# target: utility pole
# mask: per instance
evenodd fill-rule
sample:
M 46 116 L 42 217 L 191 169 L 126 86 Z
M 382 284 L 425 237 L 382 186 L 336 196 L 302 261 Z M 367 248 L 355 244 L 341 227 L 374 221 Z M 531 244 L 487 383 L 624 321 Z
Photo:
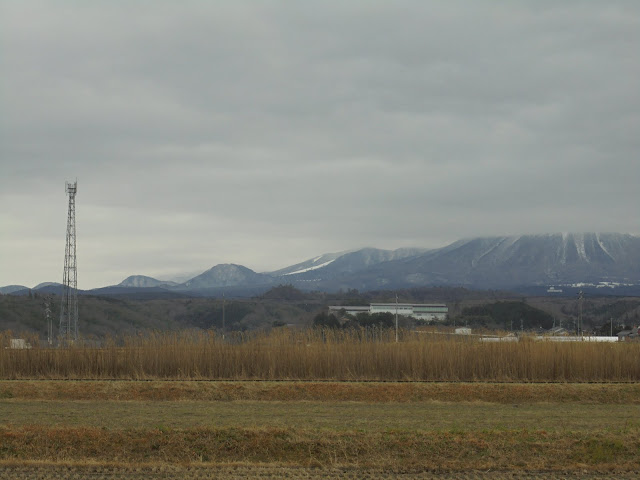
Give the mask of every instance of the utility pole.
M 63 290 L 61 304 L 59 334 L 63 343 L 69 345 L 77 340 L 78 332 L 77 275 L 76 242 L 75 203 L 75 196 L 77 192 L 77 180 L 73 183 L 66 182 L 66 192 L 69 196 L 65 255 L 63 278 Z
M 395 338 L 396 344 L 398 341 L 398 296 L 396 292 L 396 301 L 395 320 Z
M 222 335 L 223 341 L 225 338 L 225 295 L 223 291 L 222 313 Z
M 610 336 L 613 336 L 612 329 L 613 331 L 612 325 L 613 319 L 611 316 L 610 321 Z
M 583 292 L 581 289 L 578 294 L 579 302 L 579 313 L 578 328 L 578 332 L 579 336 L 582 336 L 582 326 L 583 320 L 582 316 L 583 314 Z

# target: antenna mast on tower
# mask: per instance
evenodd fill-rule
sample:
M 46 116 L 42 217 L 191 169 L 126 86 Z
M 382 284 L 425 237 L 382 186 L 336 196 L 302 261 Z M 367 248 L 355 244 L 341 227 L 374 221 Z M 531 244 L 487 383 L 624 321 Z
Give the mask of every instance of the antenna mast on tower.
M 61 341 L 67 345 L 72 343 L 77 339 L 78 331 L 77 327 L 78 317 L 77 290 L 76 236 L 75 215 L 75 196 L 77 192 L 77 179 L 74 183 L 66 182 L 66 192 L 69 197 L 64 268 L 63 277 L 63 289 L 61 307 L 59 333 L 61 337 Z

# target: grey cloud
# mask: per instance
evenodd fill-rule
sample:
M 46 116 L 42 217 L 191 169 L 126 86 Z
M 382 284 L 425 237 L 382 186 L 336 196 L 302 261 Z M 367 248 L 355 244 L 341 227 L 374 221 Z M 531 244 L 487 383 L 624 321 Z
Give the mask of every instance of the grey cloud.
M 532 233 L 562 230 L 637 230 L 638 134 L 640 128 L 637 47 L 640 42 L 640 8 L 636 2 L 461 2 L 223 2 L 0 2 L 0 42 L 2 46 L 0 96 L 0 200 L 6 206 L 2 242 L 18 248 L 22 237 L 40 236 L 30 247 L 55 250 L 62 242 L 65 213 L 64 180 L 78 177 L 79 240 L 88 273 L 79 277 L 96 286 L 124 274 L 206 269 L 216 262 L 235 261 L 259 270 L 280 267 L 320 253 L 368 245 L 392 248 L 403 246 L 438 246 L 462 236 L 498 233 Z M 28 278 L 55 281 L 33 265 Z M 19 281 L 3 271 L 0 284 Z

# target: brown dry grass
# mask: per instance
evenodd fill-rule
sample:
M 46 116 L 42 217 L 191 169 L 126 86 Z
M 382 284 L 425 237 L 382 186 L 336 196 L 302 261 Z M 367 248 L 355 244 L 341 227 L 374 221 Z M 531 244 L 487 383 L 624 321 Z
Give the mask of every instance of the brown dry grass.
M 630 382 L 640 380 L 640 343 L 560 343 L 525 341 L 504 343 L 482 343 L 475 339 L 403 332 L 401 342 L 395 343 L 393 332 L 385 331 L 368 334 L 362 331 L 298 331 L 278 330 L 270 334 L 239 335 L 225 341 L 209 332 L 158 333 L 109 341 L 100 346 L 85 343 L 68 348 L 18 350 L 0 349 L 0 378 L 9 379 L 71 378 L 104 379 L 251 379 L 274 380 L 287 379 L 316 380 L 502 381 L 513 382 L 570 382 L 615 381 Z M 8 338 L 0 338 L 0 344 L 8 343 Z
M 130 466 L 116 465 L 68 464 L 62 465 L 38 462 L 26 464 L 0 464 L 0 479 L 23 480 L 70 479 L 77 480 L 89 478 L 131 480 L 165 479 L 218 480 L 242 480 L 250 478 L 300 480 L 338 479 L 361 480 L 390 480 L 394 479 L 411 480 L 564 480 L 570 478 L 578 478 L 586 480 L 602 480 L 606 478 L 614 478 L 618 480 L 640 480 L 640 474 L 616 472 L 615 476 L 604 475 L 592 472 L 581 471 L 579 475 L 548 471 L 538 472 L 498 472 L 494 471 L 444 472 L 435 472 L 425 471 L 408 473 L 403 470 L 396 471 L 385 469 L 349 467 L 311 468 L 276 465 L 242 465 L 244 464 L 195 466 L 165 465 L 142 465 Z
M 637 457 L 640 441 L 638 432 L 597 433 L 528 431 L 446 432 L 317 432 L 297 429 L 243 428 L 197 428 L 169 431 L 144 429 L 108 430 L 93 428 L 51 428 L 33 427 L 11 428 L 0 428 L 1 459 L 14 461 L 29 460 L 60 462 L 77 462 L 89 459 L 96 462 L 118 462 L 123 464 L 154 463 L 196 464 L 237 462 L 255 464 L 278 464 L 306 466 L 356 466 L 360 468 L 402 469 L 406 471 L 533 470 L 581 469 L 605 472 L 637 470 L 640 466 Z
M 293 468 L 350 469 L 354 472 L 444 472 L 495 471 L 522 473 L 570 471 L 574 473 L 616 475 L 640 470 L 640 425 L 636 419 L 638 384 L 579 385 L 575 384 L 396 383 L 343 383 L 327 382 L 45 381 L 0 381 L 0 465 L 40 462 L 65 465 L 180 466 L 184 468 L 237 464 L 249 469 L 263 466 Z
M 53 380 L 0 380 L 0 399 L 26 400 L 163 401 L 316 401 L 324 402 L 353 401 L 373 403 L 384 402 L 395 402 L 399 403 L 432 401 L 451 402 L 487 402 L 504 404 L 545 402 L 553 403 L 640 405 L 640 383 L 620 383 L 590 384 L 568 383 L 468 383 L 457 382 L 437 383 L 393 382 L 326 382 L 214 381 L 75 381 Z
M 534 404 L 496 404 L 480 402 L 444 403 L 440 402 L 384 403 L 352 402 L 294 402 L 241 401 L 237 402 L 180 401 L 174 402 L 136 401 L 68 401 L 11 400 L 0 402 L 0 418 L 9 419 L 5 424 L 13 428 L 23 426 L 38 425 L 44 428 L 77 427 L 90 427 L 110 429 L 160 429 L 171 430 L 197 427 L 208 428 L 251 428 L 255 427 L 339 432 L 356 431 L 364 432 L 397 431 L 411 432 L 418 431 L 488 431 L 544 430 L 548 432 L 614 432 L 640 429 L 640 419 L 634 413 L 634 408 L 627 405 L 608 405 L 571 403 L 559 404 L 540 403 Z

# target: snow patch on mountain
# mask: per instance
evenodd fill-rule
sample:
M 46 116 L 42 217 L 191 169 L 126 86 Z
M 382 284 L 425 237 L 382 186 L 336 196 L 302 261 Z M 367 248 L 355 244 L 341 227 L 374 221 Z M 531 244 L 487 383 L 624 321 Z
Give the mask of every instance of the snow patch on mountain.
M 589 259 L 586 253 L 585 245 L 585 241 L 584 234 L 574 234 L 573 236 L 575 245 L 577 249 L 579 255 L 585 262 L 589 262 Z
M 510 237 L 504 237 L 496 239 L 495 243 L 491 245 L 488 249 L 480 253 L 480 255 L 472 261 L 472 266 L 477 266 L 480 260 L 492 253 L 492 252 L 497 254 L 499 250 L 503 252 L 516 243 L 522 237 L 518 236 L 514 236 Z
M 609 252 L 601 240 L 600 235 L 599 233 L 596 233 L 596 238 L 597 242 L 600 247 L 604 252 L 610 258 L 615 261 L 615 259 L 613 255 Z
M 567 249 L 569 233 L 564 232 L 560 235 L 562 235 L 562 240 L 561 244 L 558 249 L 559 259 L 560 264 L 562 265 L 566 265 L 567 259 Z
M 330 264 L 336 260 L 334 259 L 324 263 L 299 270 L 296 271 L 283 274 L 283 276 L 285 276 L 303 273 L 310 271 L 319 269 L 324 267 Z M 317 257 L 314 261 L 315 262 L 321 257 Z

